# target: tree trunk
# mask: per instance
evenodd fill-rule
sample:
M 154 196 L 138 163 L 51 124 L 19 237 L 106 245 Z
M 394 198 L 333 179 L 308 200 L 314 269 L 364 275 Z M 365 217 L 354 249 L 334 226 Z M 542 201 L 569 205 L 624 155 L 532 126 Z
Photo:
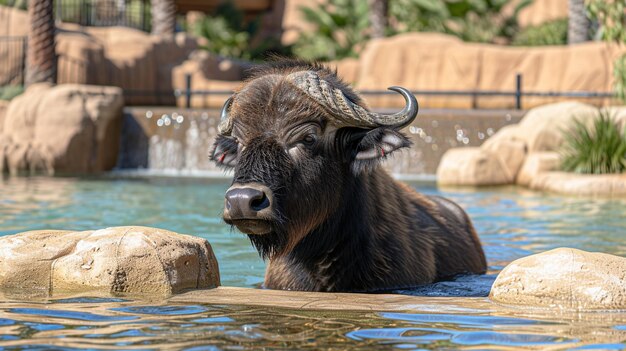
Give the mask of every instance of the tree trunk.
M 370 13 L 371 33 L 373 38 L 380 38 L 385 37 L 385 30 L 387 26 L 387 13 L 388 7 L 387 0 L 369 0 L 370 8 Z
M 30 25 L 28 36 L 27 59 L 26 74 L 25 85 L 42 82 L 47 82 L 56 83 L 57 59 L 55 51 L 55 27 L 53 11 L 53 0 L 30 0 L 28 3 L 28 9 Z
M 569 14 L 568 23 L 568 44 L 573 44 L 588 41 L 588 39 L 591 23 L 590 19 L 586 16 L 586 10 L 584 0 L 568 0 L 568 10 Z
M 176 6 L 173 0 L 151 0 L 152 28 L 151 33 L 155 35 L 173 35 L 175 31 L 176 21 Z

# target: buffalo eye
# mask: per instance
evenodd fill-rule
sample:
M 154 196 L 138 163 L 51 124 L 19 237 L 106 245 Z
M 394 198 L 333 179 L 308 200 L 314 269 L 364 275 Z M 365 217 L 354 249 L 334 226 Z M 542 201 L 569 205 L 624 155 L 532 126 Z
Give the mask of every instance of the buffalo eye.
M 300 143 L 305 146 L 307 147 L 311 147 L 314 146 L 317 141 L 317 135 L 313 134 L 307 134 L 301 139 Z

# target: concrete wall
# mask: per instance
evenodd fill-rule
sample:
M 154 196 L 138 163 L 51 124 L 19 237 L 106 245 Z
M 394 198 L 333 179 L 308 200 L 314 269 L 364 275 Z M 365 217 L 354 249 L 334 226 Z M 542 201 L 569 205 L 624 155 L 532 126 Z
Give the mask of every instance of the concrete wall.
M 127 107 L 125 113 L 122 141 L 122 149 L 118 164 L 118 168 L 146 168 L 154 171 L 191 173 L 198 172 L 223 172 L 208 161 L 208 151 L 212 144 L 217 133 L 216 128 L 219 121 L 219 111 L 196 109 L 191 110 L 161 107 L 148 108 L 142 107 Z M 442 156 L 448 149 L 461 146 L 478 146 L 505 125 L 517 123 L 523 115 L 523 111 L 505 110 L 423 110 L 412 125 L 404 129 L 405 133 L 410 136 L 414 144 L 410 149 L 402 151 L 387 161 L 385 165 L 392 173 L 409 176 L 434 174 Z

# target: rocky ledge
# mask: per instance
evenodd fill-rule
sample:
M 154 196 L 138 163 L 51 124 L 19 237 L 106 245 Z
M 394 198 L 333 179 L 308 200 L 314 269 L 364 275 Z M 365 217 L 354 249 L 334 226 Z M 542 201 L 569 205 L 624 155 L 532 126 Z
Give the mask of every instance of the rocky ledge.
M 220 285 L 218 264 L 209 243 L 205 239 L 154 228 L 133 226 L 129 227 L 115 227 L 98 230 L 77 232 L 53 230 L 30 231 L 0 238 L 0 289 L 13 290 L 34 290 L 46 292 L 50 295 L 57 293 L 101 292 L 168 295 L 190 289 L 213 288 Z
M 570 248 L 560 248 L 522 258 L 512 262 L 499 274 L 492 287 L 490 297 L 493 301 L 508 304 L 546 307 L 563 309 L 604 310 L 626 309 L 626 258 L 600 253 L 592 253 Z
M 561 164 L 559 150 L 564 141 L 564 130 L 571 127 L 575 118 L 590 126 L 596 117 L 597 109 L 590 105 L 577 102 L 562 102 L 542 106 L 531 109 L 518 124 L 510 125 L 503 128 L 479 147 L 468 147 L 451 149 L 443 155 L 437 171 L 437 181 L 439 185 L 468 186 L 483 186 L 515 184 L 536 190 L 571 195 L 606 197 L 626 197 L 626 174 L 606 175 L 592 175 L 558 172 Z M 615 118 L 618 123 L 626 124 L 626 107 L 608 107 L 607 112 Z

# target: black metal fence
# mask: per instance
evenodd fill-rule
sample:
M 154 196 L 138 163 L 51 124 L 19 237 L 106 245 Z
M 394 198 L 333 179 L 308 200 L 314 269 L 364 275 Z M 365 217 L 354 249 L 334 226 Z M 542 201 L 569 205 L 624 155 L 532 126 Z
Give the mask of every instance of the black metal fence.
M 523 76 L 520 74 L 516 74 L 516 79 L 515 90 L 507 91 L 475 90 L 412 90 L 413 95 L 432 96 L 459 96 L 472 98 L 473 104 L 473 108 L 477 108 L 476 103 L 478 97 L 511 97 L 514 101 L 515 110 L 522 110 L 522 101 L 524 97 L 555 98 L 597 99 L 615 98 L 615 93 L 607 92 L 575 91 L 547 91 L 543 92 L 523 90 Z M 183 97 L 185 108 L 191 108 L 192 104 L 192 98 L 197 95 L 201 96 L 216 95 L 230 95 L 234 92 L 225 90 L 192 90 L 192 79 L 191 75 L 187 75 L 185 81 L 186 85 L 185 89 L 178 89 L 173 92 L 177 98 Z M 389 95 L 397 93 L 386 90 L 360 90 L 360 95 Z
M 83 26 L 122 26 L 134 28 L 145 31 L 150 31 L 151 23 L 150 4 L 149 0 L 56 0 L 55 5 L 55 17 L 57 21 L 79 24 Z
M 24 85 L 25 73 L 26 53 L 27 41 L 27 37 L 19 36 L 0 36 L 0 86 L 20 85 Z

